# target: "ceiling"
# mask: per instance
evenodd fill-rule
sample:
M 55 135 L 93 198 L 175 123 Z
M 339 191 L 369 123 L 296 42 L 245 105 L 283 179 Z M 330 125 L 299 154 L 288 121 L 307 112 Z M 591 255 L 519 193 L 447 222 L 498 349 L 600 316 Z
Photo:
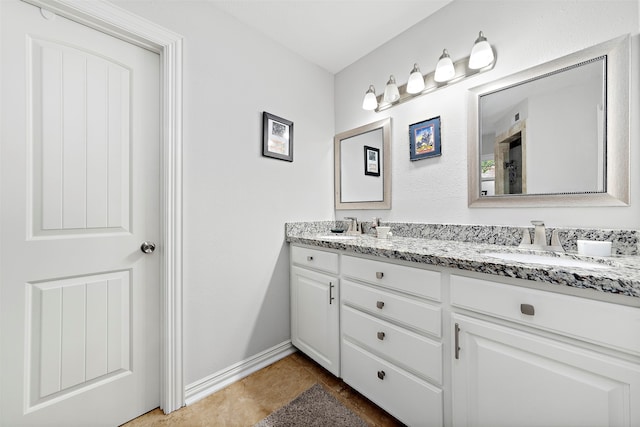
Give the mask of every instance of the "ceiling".
M 209 0 L 214 5 L 230 14 L 240 21 L 252 27 L 301 56 L 334 74 L 338 72 L 451 2 L 453 0 Z

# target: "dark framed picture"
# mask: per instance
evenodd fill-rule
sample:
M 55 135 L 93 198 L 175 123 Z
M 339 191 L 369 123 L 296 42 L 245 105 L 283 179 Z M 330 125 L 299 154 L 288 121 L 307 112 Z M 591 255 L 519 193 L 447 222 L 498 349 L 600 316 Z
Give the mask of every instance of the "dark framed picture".
M 420 160 L 426 158 L 440 156 L 441 152 L 440 116 L 416 123 L 409 126 L 410 152 L 410 161 Z
M 376 176 L 380 176 L 380 150 L 377 148 L 371 147 L 364 145 L 364 159 L 365 175 Z
M 263 112 L 263 133 L 262 152 L 263 156 L 270 157 L 291 162 L 293 161 L 293 122 L 274 115 L 267 112 Z

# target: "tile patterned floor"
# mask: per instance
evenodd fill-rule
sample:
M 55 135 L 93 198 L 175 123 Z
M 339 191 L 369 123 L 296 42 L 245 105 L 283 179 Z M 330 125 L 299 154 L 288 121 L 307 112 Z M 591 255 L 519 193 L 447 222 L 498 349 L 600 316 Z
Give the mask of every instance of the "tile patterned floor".
M 401 423 L 322 368 L 300 352 L 291 355 L 187 407 L 182 408 L 168 415 L 164 415 L 161 410 L 157 409 L 127 423 L 124 427 L 174 426 L 195 427 L 250 427 L 277 409 L 283 406 L 316 382 L 321 383 L 338 399 L 347 407 L 357 414 L 372 427 L 402 427 Z

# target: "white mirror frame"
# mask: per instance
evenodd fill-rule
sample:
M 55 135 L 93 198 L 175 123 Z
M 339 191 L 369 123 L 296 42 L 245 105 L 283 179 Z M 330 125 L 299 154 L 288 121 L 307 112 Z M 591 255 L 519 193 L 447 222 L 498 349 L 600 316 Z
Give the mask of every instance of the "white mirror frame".
M 630 37 L 626 35 L 600 44 L 481 86 L 470 89 L 468 115 L 469 119 L 468 134 L 468 207 L 512 207 L 609 206 L 628 206 L 630 199 L 629 181 L 630 161 L 630 119 Z M 479 106 L 480 96 L 532 80 L 598 57 L 606 56 L 606 192 L 594 193 L 570 193 L 535 195 L 512 195 L 480 196 L 480 156 L 481 150 Z
M 391 142 L 391 118 L 387 118 L 335 135 L 334 140 L 334 174 L 335 196 L 335 210 L 361 209 L 391 209 L 391 151 L 390 146 Z M 341 202 L 342 193 L 341 186 L 342 182 L 341 177 L 341 141 L 362 134 L 370 132 L 377 129 L 382 129 L 383 142 L 382 147 L 383 168 L 382 172 L 383 186 L 383 201 L 355 202 Z

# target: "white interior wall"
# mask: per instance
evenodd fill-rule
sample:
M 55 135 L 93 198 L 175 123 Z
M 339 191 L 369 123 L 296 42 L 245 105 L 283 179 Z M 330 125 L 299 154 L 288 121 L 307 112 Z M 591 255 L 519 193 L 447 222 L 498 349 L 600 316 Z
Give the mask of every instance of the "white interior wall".
M 532 209 L 468 209 L 466 185 L 467 89 L 617 36 L 638 30 L 638 2 L 457 1 L 339 73 L 335 79 L 322 69 L 308 63 L 203 1 L 171 2 L 116 0 L 117 4 L 185 36 L 184 80 L 184 366 L 187 385 L 231 366 L 289 338 L 288 255 L 283 240 L 283 222 L 325 219 L 333 216 L 332 135 L 389 116 L 393 118 L 392 145 L 393 209 L 389 211 L 337 211 L 336 216 L 381 217 L 387 220 L 404 221 L 524 225 L 532 218 L 544 218 L 549 225 L 620 227 L 639 228 L 638 168 L 632 170 L 632 204 L 631 208 Z M 483 30 L 499 54 L 495 70 L 379 114 L 361 110 L 362 96 L 371 82 L 381 91 L 391 72 L 403 83 L 414 61 L 420 62 L 423 72 L 432 71 L 443 48 L 448 48 L 454 60 L 467 55 L 479 30 Z M 261 114 L 264 110 L 294 121 L 294 163 L 261 158 Z M 438 115 L 442 118 L 443 156 L 413 163 L 408 160 L 408 125 Z M 638 165 L 638 133 L 637 57 L 632 85 L 632 165 Z
M 529 98 L 526 98 L 504 114 L 502 118 L 498 120 L 495 126 L 495 134 L 499 135 L 509 130 L 513 126 L 517 123 L 528 119 L 529 115 Z M 516 115 L 518 115 L 518 120 L 515 120 Z M 495 144 L 495 139 L 491 142 Z M 485 104 L 481 102 L 481 106 Z M 484 151 L 484 145 L 483 148 Z
M 603 166 L 598 164 L 598 132 L 596 107 L 602 98 L 600 91 L 589 86 L 573 86 L 558 90 L 551 94 L 533 95 L 529 100 L 530 120 L 527 121 L 527 143 L 526 152 L 528 168 L 527 173 L 527 191 L 533 193 L 547 193 L 554 189 L 559 189 L 563 192 L 595 191 L 599 186 L 597 180 L 599 175 L 596 171 Z M 560 126 L 549 127 L 549 123 L 558 123 L 557 118 L 562 118 Z M 553 138 L 549 138 L 549 131 L 554 133 Z M 544 165 L 543 169 L 538 165 Z M 566 161 L 572 159 L 571 163 Z
M 115 3 L 184 36 L 184 312 L 184 369 L 186 385 L 230 367 L 290 338 L 289 317 L 288 253 L 284 241 L 284 222 L 293 220 L 304 221 L 330 218 L 333 214 L 333 76 L 245 26 L 205 1 L 154 1 L 122 0 Z M 261 156 L 263 110 L 294 122 L 294 163 Z
M 374 216 L 393 221 L 480 224 L 527 225 L 531 219 L 543 219 L 549 226 L 573 226 L 640 229 L 640 161 L 639 133 L 638 58 L 638 39 L 633 38 L 631 129 L 631 207 L 602 208 L 467 208 L 467 89 L 489 82 L 627 33 L 637 34 L 639 27 L 638 1 L 483 1 L 457 0 L 337 74 L 335 82 L 335 114 L 336 134 L 387 117 L 392 117 L 392 209 L 376 211 L 336 211 L 336 217 L 353 216 L 367 219 Z M 447 48 L 454 61 L 469 55 L 472 45 L 481 29 L 497 51 L 497 63 L 493 70 L 379 113 L 361 110 L 361 102 L 369 84 L 375 84 L 377 93 L 381 93 L 390 74 L 394 74 L 399 84 L 405 83 L 414 62 L 418 62 L 424 73 L 432 71 L 443 48 Z M 442 136 L 442 157 L 409 162 L 408 125 L 436 116 L 441 116 Z

